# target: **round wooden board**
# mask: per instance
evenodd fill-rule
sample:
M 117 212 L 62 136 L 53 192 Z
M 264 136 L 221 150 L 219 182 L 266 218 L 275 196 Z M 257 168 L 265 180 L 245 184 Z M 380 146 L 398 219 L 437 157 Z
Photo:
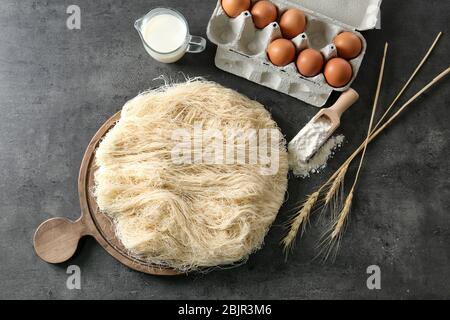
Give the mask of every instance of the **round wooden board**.
M 94 175 L 96 170 L 94 158 L 96 150 L 100 141 L 105 135 L 115 124 L 120 119 L 120 112 L 118 112 L 104 123 L 92 139 L 87 148 L 83 158 L 79 174 L 78 184 L 81 212 L 81 217 L 77 220 L 73 222 L 65 218 L 53 218 L 46 221 L 41 224 L 36 231 L 34 238 L 34 247 L 37 255 L 45 261 L 51 263 L 61 263 L 66 261 L 72 257 L 76 250 L 80 238 L 87 235 L 94 237 L 97 241 L 109 254 L 122 263 L 132 269 L 149 274 L 158 275 L 175 275 L 179 274 L 176 270 L 150 264 L 136 256 L 131 255 L 123 246 L 115 235 L 113 223 L 105 214 L 101 213 L 95 200 L 91 192 L 94 184 Z

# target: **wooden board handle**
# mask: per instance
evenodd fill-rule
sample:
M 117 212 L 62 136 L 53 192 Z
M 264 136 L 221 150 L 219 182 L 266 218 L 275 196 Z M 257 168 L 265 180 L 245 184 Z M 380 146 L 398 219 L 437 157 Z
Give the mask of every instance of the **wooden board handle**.
M 82 217 L 75 222 L 65 218 L 53 218 L 46 221 L 41 224 L 36 231 L 34 237 L 34 247 L 37 254 L 40 258 L 49 263 L 61 263 L 70 259 L 76 251 L 80 238 L 88 233 L 83 217 Z

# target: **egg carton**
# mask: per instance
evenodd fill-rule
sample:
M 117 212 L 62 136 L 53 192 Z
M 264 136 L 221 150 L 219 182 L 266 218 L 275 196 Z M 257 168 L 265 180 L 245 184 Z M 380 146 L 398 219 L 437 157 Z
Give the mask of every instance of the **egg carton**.
M 357 76 L 367 48 L 366 40 L 358 30 L 362 31 L 375 28 L 379 22 L 380 5 L 382 0 L 274 0 L 270 1 L 278 8 L 278 19 L 288 8 L 296 8 L 302 10 L 308 19 L 305 32 L 292 39 L 298 52 L 307 48 L 313 48 L 320 51 L 325 58 L 325 62 L 337 56 L 336 48 L 333 43 L 333 39 L 340 33 L 344 31 L 351 31 L 360 38 L 363 45 L 361 55 L 349 61 L 353 70 L 353 76 L 351 80 L 345 87 L 335 88 L 329 85 L 322 73 L 314 77 L 304 77 L 298 71 L 294 62 L 284 67 L 279 67 L 272 64 L 268 58 L 266 52 L 268 45 L 274 40 L 283 37 L 278 22 L 273 22 L 263 29 L 256 29 L 250 11 L 242 12 L 237 18 L 230 18 L 223 10 L 219 0 L 208 24 L 207 33 L 209 40 L 218 46 L 215 59 L 215 63 L 218 68 L 275 90 L 289 95 L 317 107 L 322 107 L 326 102 L 333 91 L 344 91 L 348 89 Z M 253 5 L 258 0 L 251 0 Z

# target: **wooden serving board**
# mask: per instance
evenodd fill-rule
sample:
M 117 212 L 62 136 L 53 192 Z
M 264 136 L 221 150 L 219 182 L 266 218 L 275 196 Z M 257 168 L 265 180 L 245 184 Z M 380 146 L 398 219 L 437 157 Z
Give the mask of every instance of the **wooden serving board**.
M 122 263 L 132 269 L 149 274 L 158 275 L 174 275 L 179 274 L 175 270 L 150 264 L 144 260 L 136 256 L 132 256 L 123 246 L 115 235 L 113 223 L 105 214 L 101 213 L 91 191 L 94 185 L 94 175 L 96 168 L 94 159 L 96 150 L 100 141 L 105 135 L 116 123 L 120 117 L 120 111 L 106 121 L 94 136 L 88 146 L 83 158 L 79 174 L 78 183 L 78 187 L 81 211 L 81 217 L 75 221 L 64 218 L 52 218 L 42 223 L 37 229 L 34 236 L 34 246 L 36 253 L 40 258 L 49 263 L 61 263 L 70 259 L 74 254 L 77 248 L 80 238 L 84 236 L 92 236 L 109 254 Z

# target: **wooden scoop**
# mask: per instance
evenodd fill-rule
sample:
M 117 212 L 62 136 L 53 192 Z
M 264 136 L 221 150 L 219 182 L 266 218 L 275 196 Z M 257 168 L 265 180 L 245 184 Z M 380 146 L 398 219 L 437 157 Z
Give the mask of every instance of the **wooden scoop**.
M 329 108 L 321 110 L 317 114 L 299 133 L 289 144 L 289 152 L 295 154 L 295 158 L 303 162 L 309 161 L 314 155 L 330 137 L 340 125 L 340 119 L 343 113 L 359 99 L 359 94 L 354 90 L 350 88 L 341 95 L 333 106 Z M 331 126 L 326 135 L 320 136 L 319 141 L 317 141 L 313 148 L 306 150 L 298 146 L 304 145 L 305 139 L 309 139 L 306 135 L 306 128 L 314 124 L 319 120 L 323 120 L 330 123 Z
M 343 92 L 334 105 L 328 108 L 321 110 L 313 119 L 314 122 L 323 117 L 324 117 L 331 122 L 331 126 L 327 140 L 337 129 L 340 125 L 340 119 L 343 113 L 349 109 L 359 98 L 359 95 L 354 89 L 350 88 L 347 91 Z

